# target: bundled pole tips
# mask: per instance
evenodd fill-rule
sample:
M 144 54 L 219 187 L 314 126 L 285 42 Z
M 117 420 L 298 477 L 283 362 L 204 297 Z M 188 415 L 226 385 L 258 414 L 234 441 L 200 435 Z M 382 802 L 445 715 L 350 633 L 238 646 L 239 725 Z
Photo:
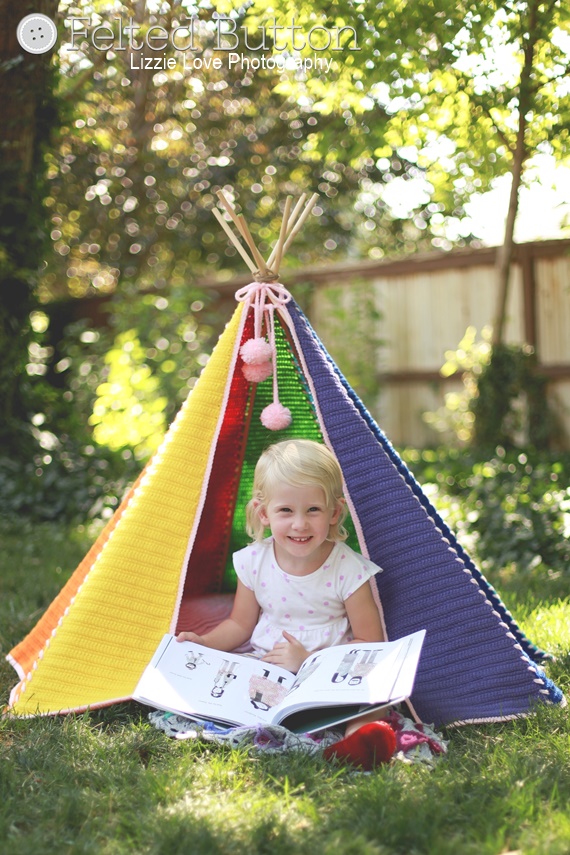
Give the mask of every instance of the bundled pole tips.
M 214 214 L 232 243 L 244 260 L 254 277 L 254 281 L 236 293 L 236 299 L 247 304 L 247 312 L 252 307 L 254 314 L 254 336 L 242 344 L 240 349 L 243 375 L 248 382 L 255 383 L 263 382 L 273 375 L 273 402 L 262 410 L 260 420 L 267 429 L 274 431 L 283 430 L 292 423 L 291 411 L 279 401 L 277 379 L 277 358 L 275 342 L 275 328 L 274 311 L 291 299 L 290 295 L 278 281 L 278 272 L 285 252 L 309 215 L 318 197 L 315 193 L 306 203 L 306 193 L 302 195 L 294 207 L 292 197 L 288 196 L 285 202 L 279 237 L 267 261 L 263 259 L 252 237 L 243 215 L 239 215 L 221 189 L 217 195 L 235 227 L 235 232 L 219 210 L 214 209 Z

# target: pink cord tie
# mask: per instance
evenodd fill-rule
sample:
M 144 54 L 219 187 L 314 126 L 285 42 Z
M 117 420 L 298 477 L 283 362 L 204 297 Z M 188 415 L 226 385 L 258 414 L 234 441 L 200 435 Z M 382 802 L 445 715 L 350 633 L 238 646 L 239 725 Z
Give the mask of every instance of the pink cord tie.
M 256 383 L 261 382 L 273 374 L 273 403 L 264 408 L 260 416 L 262 424 L 270 430 L 282 430 L 291 424 L 291 412 L 279 402 L 277 380 L 277 356 L 275 340 L 275 326 L 274 315 L 275 309 L 285 305 L 291 300 L 291 296 L 284 286 L 277 282 L 261 281 L 262 274 L 258 274 L 260 279 L 245 286 L 237 291 L 235 295 L 237 301 L 246 303 L 246 313 L 252 306 L 254 313 L 254 337 L 245 342 L 239 350 L 243 361 L 242 371 L 247 381 Z M 262 335 L 264 322 L 269 341 Z

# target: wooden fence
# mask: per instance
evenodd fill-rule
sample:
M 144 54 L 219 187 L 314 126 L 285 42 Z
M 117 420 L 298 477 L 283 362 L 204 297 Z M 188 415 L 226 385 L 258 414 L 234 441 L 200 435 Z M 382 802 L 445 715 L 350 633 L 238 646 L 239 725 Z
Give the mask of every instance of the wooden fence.
M 425 412 L 434 412 L 444 404 L 445 393 L 462 389 L 460 374 L 445 378 L 440 373 L 447 350 L 455 350 L 469 325 L 480 331 L 492 322 L 496 304 L 495 247 L 432 253 L 394 261 L 350 263 L 283 273 L 283 280 L 295 296 L 304 295 L 304 308 L 329 351 L 367 403 L 383 430 L 394 444 L 422 447 L 444 441 L 424 419 Z M 570 239 L 520 244 L 516 248 L 508 306 L 507 342 L 531 344 L 537 352 L 540 370 L 549 380 L 549 397 L 561 420 L 567 448 L 570 444 Z M 242 277 L 216 289 L 229 296 L 242 282 Z
M 460 375 L 444 378 L 440 373 L 447 350 L 455 350 L 470 325 L 480 331 L 493 321 L 496 300 L 495 247 L 420 254 L 402 260 L 347 263 L 282 272 L 282 280 L 303 307 L 329 351 L 394 444 L 422 447 L 445 441 L 424 419 L 425 412 L 436 412 L 444 403 L 446 393 L 463 389 Z M 516 248 L 508 306 L 506 341 L 535 347 L 541 373 L 548 377 L 550 402 L 558 414 L 563 430 L 563 444 L 570 449 L 570 239 L 519 244 Z M 220 300 L 219 315 L 228 319 L 235 305 L 234 292 L 251 278 L 246 274 L 225 282 L 215 281 L 196 283 L 214 289 Z M 100 305 L 111 296 L 74 301 L 71 317 L 89 317 L 95 324 L 106 322 Z

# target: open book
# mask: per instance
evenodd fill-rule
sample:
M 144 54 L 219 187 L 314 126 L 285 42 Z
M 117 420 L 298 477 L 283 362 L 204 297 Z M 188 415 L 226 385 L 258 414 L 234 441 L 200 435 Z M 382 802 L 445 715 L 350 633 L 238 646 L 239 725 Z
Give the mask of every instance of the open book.
M 250 656 L 223 652 L 190 642 L 177 642 L 173 635 L 165 635 L 135 689 L 133 699 L 150 706 L 197 719 L 204 719 L 231 725 L 280 724 L 295 732 L 312 732 L 356 717 L 361 714 L 406 700 L 411 694 L 425 632 L 422 630 L 393 642 L 352 643 L 324 649 L 309 655 L 296 675 L 284 669 Z

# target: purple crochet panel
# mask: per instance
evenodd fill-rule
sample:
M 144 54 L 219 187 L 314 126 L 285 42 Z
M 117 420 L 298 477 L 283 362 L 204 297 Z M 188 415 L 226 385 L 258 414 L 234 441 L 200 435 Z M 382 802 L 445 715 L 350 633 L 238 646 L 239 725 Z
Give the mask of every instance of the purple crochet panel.
M 429 504 L 414 481 L 414 490 L 394 464 L 396 453 L 368 414 L 352 400 L 324 348 L 297 305 L 288 304 L 289 310 L 314 387 L 323 426 L 342 468 L 347 490 L 363 533 L 362 549 L 384 570 L 376 578 L 390 638 L 398 638 L 424 627 L 427 631 L 412 701 L 421 720 L 439 725 L 476 719 L 492 720 L 526 713 L 536 700 L 561 701 L 562 693 L 550 680 L 544 679 L 519 644 L 526 640 L 516 625 L 508 625 L 508 613 L 495 594 L 495 604 L 489 598 L 489 591 L 478 573 L 474 574 L 438 523 L 437 517 L 425 509 Z

